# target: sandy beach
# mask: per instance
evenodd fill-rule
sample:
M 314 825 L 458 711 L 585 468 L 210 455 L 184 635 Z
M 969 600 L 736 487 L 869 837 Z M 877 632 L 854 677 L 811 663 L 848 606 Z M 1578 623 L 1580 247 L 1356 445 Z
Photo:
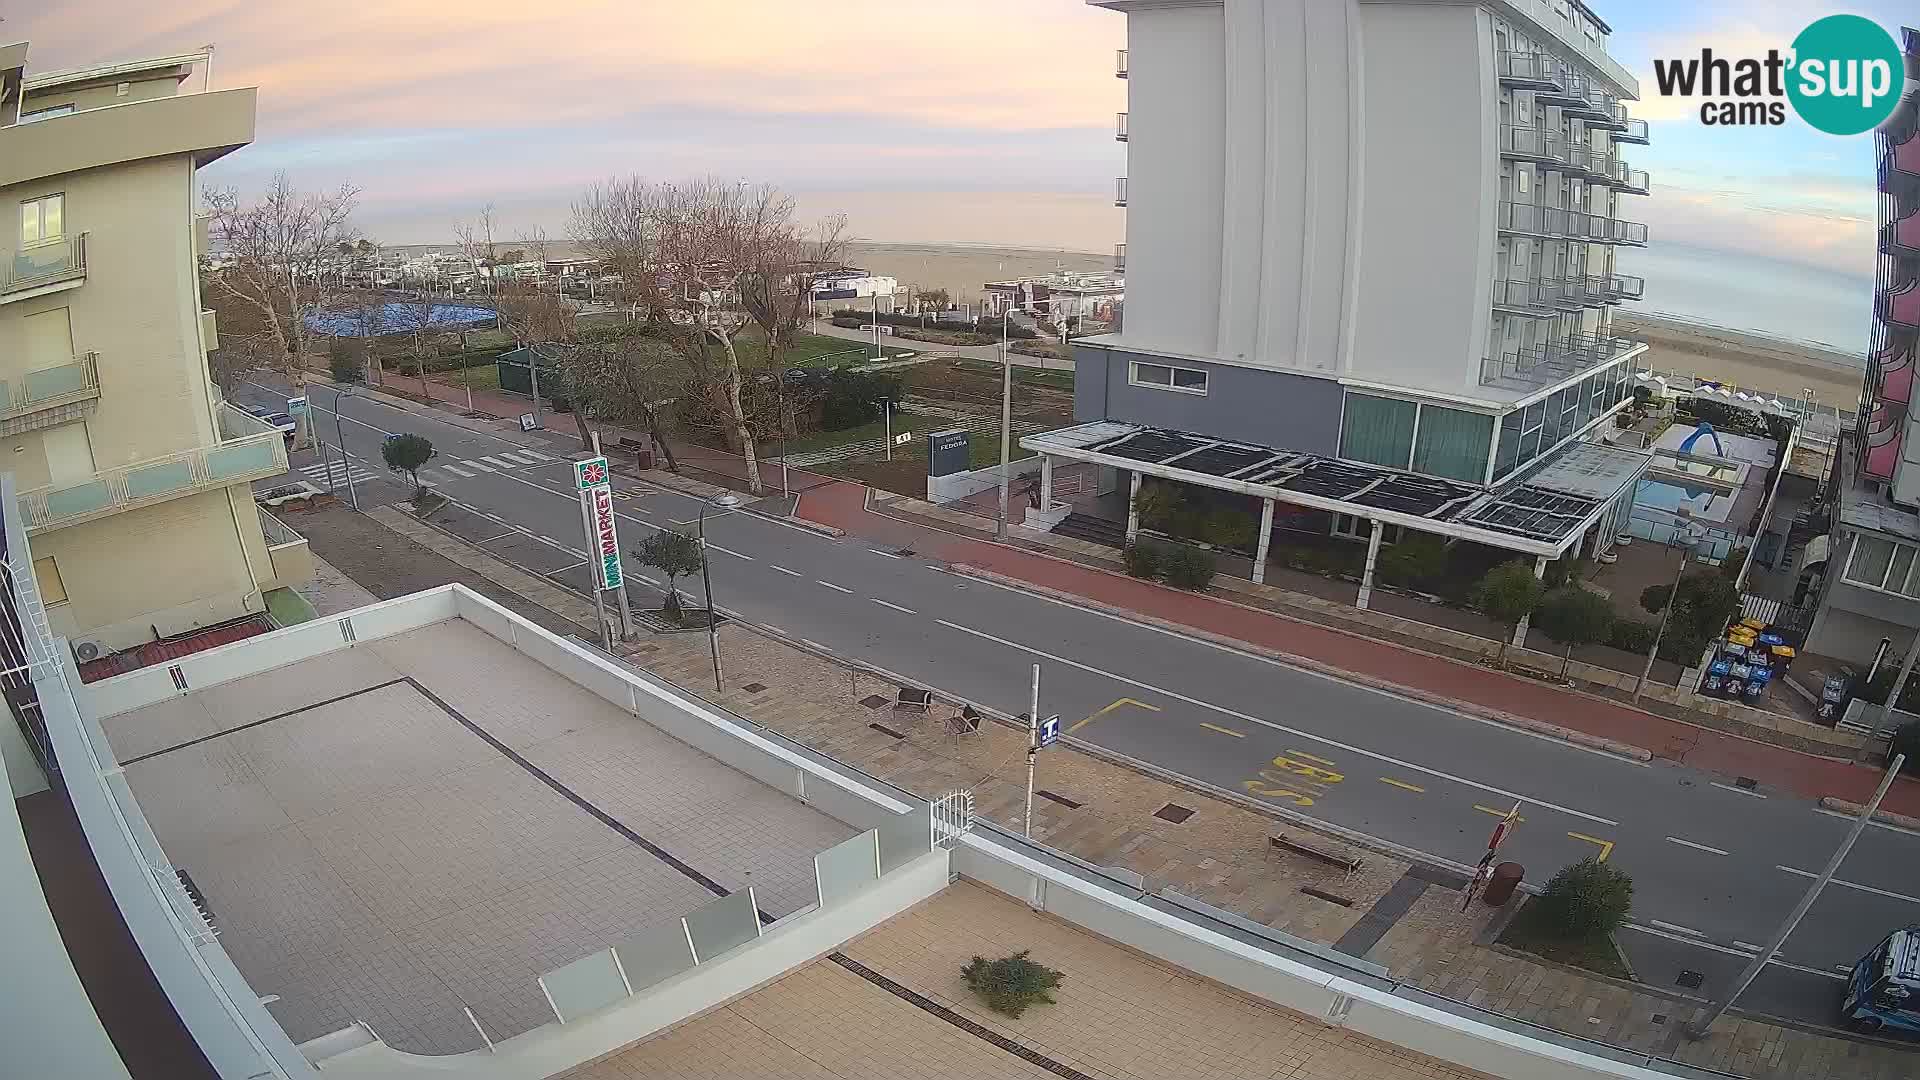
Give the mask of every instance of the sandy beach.
M 977 302 L 985 293 L 984 284 L 989 281 L 1043 275 L 1059 270 L 1081 273 L 1111 273 L 1111 255 L 1056 250 L 957 245 L 860 242 L 849 244 L 846 261 L 894 279 L 919 291 L 944 288 L 956 303 Z
M 1642 368 L 1712 379 L 1786 398 L 1803 398 L 1803 388 L 1811 388 L 1820 404 L 1852 411 L 1860 394 L 1865 357 L 1817 346 L 1708 326 L 1640 315 L 1623 308 L 1615 313 L 1613 326 L 1624 336 L 1648 342 L 1649 348 L 1637 365 Z

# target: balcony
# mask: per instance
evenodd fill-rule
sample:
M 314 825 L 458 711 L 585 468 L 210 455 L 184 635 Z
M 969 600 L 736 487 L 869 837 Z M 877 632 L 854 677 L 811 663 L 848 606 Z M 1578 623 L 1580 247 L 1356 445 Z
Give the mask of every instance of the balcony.
M 291 529 L 264 508 L 259 508 L 258 514 L 271 566 L 271 580 L 261 582 L 262 591 L 274 588 L 295 586 L 310 581 L 313 571 L 313 562 L 308 540 Z
M 1117 272 L 1123 272 L 1126 268 L 1126 243 L 1116 243 L 1114 247 L 1113 262 L 1113 269 Z
M 1602 181 L 1617 190 L 1640 195 L 1649 194 L 1650 176 L 1645 170 L 1632 169 L 1623 161 L 1617 158 L 1606 160 Z
M 1603 241 L 1607 234 L 1606 219 L 1575 210 L 1521 203 L 1504 202 L 1499 205 L 1498 228 L 1500 232 L 1547 238 L 1583 241 Z
M 0 381 L 0 435 L 9 435 L 46 426 L 48 422 L 37 415 L 67 406 L 83 405 L 98 399 L 100 395 L 96 353 L 89 353 L 72 363 L 28 372 L 20 376 Z M 74 410 L 73 415 L 51 418 L 51 422 L 63 422 L 80 414 Z M 32 422 L 18 422 L 30 417 Z
M 1604 222 L 1606 227 L 1606 236 L 1598 242 L 1632 246 L 1646 246 L 1648 239 L 1648 228 L 1645 224 L 1618 219 L 1596 218 L 1595 222 Z
M 1498 312 L 1525 317 L 1550 317 L 1557 312 L 1546 287 L 1542 283 L 1518 280 L 1499 279 L 1493 283 L 1492 296 L 1492 307 Z
M 1580 96 L 1564 105 L 1562 110 L 1565 115 L 1587 121 L 1590 125 L 1611 127 L 1614 121 L 1614 107 L 1616 102 L 1613 96 L 1598 87 L 1590 80 L 1582 78 L 1578 80 Z
M 1117 142 L 1128 142 L 1128 113 L 1119 111 L 1116 115 L 1116 129 L 1115 136 Z
M 1648 131 L 1645 119 L 1624 118 L 1624 109 L 1622 109 L 1623 120 L 1622 125 L 1613 131 L 1612 136 L 1616 143 L 1631 143 L 1643 145 L 1648 143 Z
M 1116 52 L 1116 59 L 1115 74 L 1118 79 L 1128 79 L 1128 50 L 1119 48 Z
M 245 88 L 153 98 L 87 109 L 33 123 L 0 128 L 0 187 L 112 165 L 189 154 L 202 166 L 254 140 L 257 90 Z
M 1550 165 L 1565 165 L 1569 159 L 1569 150 L 1558 131 L 1526 125 L 1501 125 L 1497 132 L 1500 157 Z
M 1568 72 L 1562 62 L 1548 54 L 1510 51 L 1497 56 L 1498 77 L 1501 84 L 1512 88 L 1549 91 L 1564 90 Z
M 1604 115 L 1590 115 L 1587 119 L 1588 128 L 1616 131 L 1624 130 L 1628 126 L 1629 120 L 1625 104 L 1612 94 L 1605 94 L 1607 108 Z
M 1115 206 L 1125 208 L 1128 204 L 1128 177 L 1116 178 L 1116 185 Z
M 1592 91 L 1592 84 L 1586 76 L 1568 69 L 1557 86 L 1538 88 L 1535 95 L 1537 103 L 1558 106 L 1569 112 L 1589 105 L 1589 98 Z
M 84 284 L 87 270 L 86 251 L 87 234 L 82 234 L 16 251 L 10 266 L 0 267 L 6 274 L 0 278 L 0 304 L 59 292 Z
M 1603 279 L 1607 303 L 1618 303 L 1624 300 L 1641 300 L 1644 294 L 1644 279 L 1638 276 L 1614 274 Z
M 284 437 L 278 429 L 229 405 L 221 413 L 222 441 L 212 446 L 199 447 L 97 473 L 81 482 L 45 486 L 18 493 L 18 501 L 30 535 L 65 527 L 213 489 L 280 475 L 288 470 Z
M 1545 280 L 1542 284 L 1556 308 L 1561 311 L 1579 311 L 1589 303 L 1585 277 L 1571 276 L 1563 278 L 1553 278 Z M 1592 301 L 1597 307 L 1599 302 L 1597 298 Z
M 1481 384 L 1514 390 L 1530 390 L 1569 378 L 1618 358 L 1637 344 L 1632 340 L 1602 335 L 1576 334 L 1564 339 L 1528 346 L 1513 352 L 1483 358 Z

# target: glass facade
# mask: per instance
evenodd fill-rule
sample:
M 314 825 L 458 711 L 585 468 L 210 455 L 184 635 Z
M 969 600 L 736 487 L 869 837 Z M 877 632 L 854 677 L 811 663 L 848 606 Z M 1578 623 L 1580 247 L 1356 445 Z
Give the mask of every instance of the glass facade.
M 1415 424 L 1419 406 L 1414 402 L 1348 392 L 1344 399 L 1344 413 L 1340 439 L 1340 456 L 1350 460 L 1397 468 L 1408 468 L 1413 444 Z
M 1493 477 L 1497 481 L 1549 451 L 1561 442 L 1577 433 L 1629 397 L 1632 379 L 1631 365 L 1623 363 L 1592 375 L 1537 402 L 1505 414 L 1501 419 Z
M 1494 422 L 1493 415 L 1427 405 L 1422 405 L 1412 464 L 1413 470 L 1429 475 L 1475 483 L 1484 482 Z

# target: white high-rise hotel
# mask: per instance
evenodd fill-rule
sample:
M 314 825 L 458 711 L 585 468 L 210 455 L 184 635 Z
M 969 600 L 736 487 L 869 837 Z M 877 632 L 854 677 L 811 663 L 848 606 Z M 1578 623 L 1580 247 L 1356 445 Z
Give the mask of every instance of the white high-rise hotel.
M 1610 333 L 1610 308 L 1641 293 L 1641 281 L 1615 272 L 1616 248 L 1648 240 L 1626 196 L 1647 193 L 1648 177 L 1622 157 L 1623 144 L 1646 142 L 1645 122 L 1629 118 L 1623 102 L 1637 97 L 1637 82 L 1605 52 L 1609 27 L 1579 0 L 1089 0 L 1127 15 L 1128 48 L 1118 58 L 1129 101 L 1121 122 L 1130 161 L 1116 198 L 1126 209 L 1127 308 L 1121 333 L 1081 341 L 1076 351 L 1076 419 L 1141 425 L 1392 468 L 1477 486 L 1493 486 L 1597 425 L 1627 397 L 1630 360 L 1645 347 Z

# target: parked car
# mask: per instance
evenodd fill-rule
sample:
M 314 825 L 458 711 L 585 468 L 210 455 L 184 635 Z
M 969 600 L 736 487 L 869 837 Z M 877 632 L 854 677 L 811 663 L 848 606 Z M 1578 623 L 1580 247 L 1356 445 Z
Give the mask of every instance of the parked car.
M 281 431 L 289 448 L 293 446 L 297 433 L 297 425 L 294 419 L 287 413 L 271 413 L 263 411 L 257 414 L 265 421 Z

